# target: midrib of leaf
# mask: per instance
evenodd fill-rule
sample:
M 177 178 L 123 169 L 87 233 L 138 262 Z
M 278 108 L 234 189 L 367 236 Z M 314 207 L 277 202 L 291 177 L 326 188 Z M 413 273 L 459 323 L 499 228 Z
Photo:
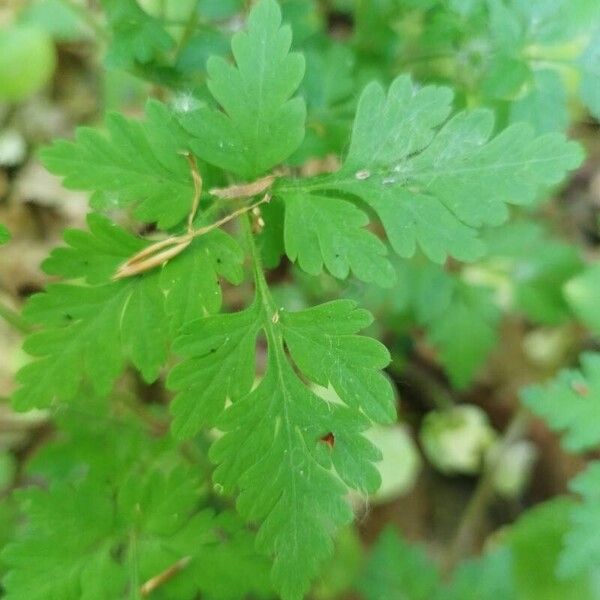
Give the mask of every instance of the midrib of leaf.
M 406 187 L 412 183 L 424 184 L 415 178 L 430 177 L 437 178 L 445 176 L 449 176 L 487 172 L 492 173 L 515 167 L 522 167 L 539 164 L 551 163 L 568 158 L 569 154 L 546 158 L 532 159 L 521 161 L 496 162 L 491 165 L 480 165 L 451 168 L 436 168 L 395 172 L 391 166 L 372 173 L 370 177 L 363 181 L 357 179 L 355 173 L 343 175 L 343 171 L 324 177 L 317 182 L 309 183 L 301 179 L 295 181 L 287 180 L 284 185 L 277 186 L 276 191 L 283 193 L 298 192 L 335 191 L 339 185 L 357 184 L 372 184 L 374 180 L 386 188 L 392 188 L 396 186 Z M 398 181 L 388 185 L 378 182 L 377 178 L 393 174 L 398 177 Z
M 291 482 L 291 497 L 293 506 L 297 507 L 297 491 L 296 470 L 291 462 L 293 445 L 293 433 L 289 416 L 288 407 L 291 400 L 285 383 L 284 376 L 286 358 L 283 349 L 283 337 L 281 331 L 273 322 L 273 316 L 278 312 L 264 275 L 261 257 L 255 242 L 249 217 L 243 218 L 243 230 L 251 259 L 257 294 L 263 307 L 262 323 L 267 339 L 269 353 L 273 353 L 277 374 L 277 379 L 283 402 L 283 425 L 285 429 L 289 478 Z M 293 529 L 295 537 L 299 528 L 296 521 Z M 293 510 L 294 520 L 296 520 L 296 511 Z M 296 538 L 293 543 L 298 547 L 298 542 Z
M 254 139 L 259 139 L 260 131 L 262 130 L 264 121 L 263 106 L 264 102 L 263 97 L 263 93 L 264 77 L 266 65 L 266 53 L 267 45 L 264 38 L 261 41 L 261 67 L 258 80 L 259 86 L 259 91 L 257 100 L 258 104 L 258 113 L 261 117 L 256 119 L 255 128 L 255 134 Z M 255 164 L 255 171 L 256 169 L 256 162 Z
M 153 158 L 155 163 L 154 168 L 144 156 L 144 168 L 134 161 L 128 160 L 119 164 L 115 164 L 115 157 L 110 155 L 107 151 L 95 147 L 96 157 L 95 168 L 101 169 L 105 175 L 105 179 L 112 180 L 120 177 L 124 174 L 129 177 L 132 174 L 151 179 L 158 185 L 162 187 L 167 186 L 172 186 L 177 188 L 182 192 L 188 193 L 191 186 L 184 179 L 180 174 L 175 174 L 168 171 L 158 160 Z M 78 168 L 81 164 L 81 159 L 60 159 L 61 164 L 70 165 Z

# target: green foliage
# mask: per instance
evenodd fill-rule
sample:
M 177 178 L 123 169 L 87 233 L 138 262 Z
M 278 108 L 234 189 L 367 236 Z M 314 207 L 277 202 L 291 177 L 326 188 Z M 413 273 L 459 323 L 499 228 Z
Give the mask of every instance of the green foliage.
M 164 53 L 174 47 L 175 42 L 158 20 L 146 13 L 135 0 L 102 0 L 102 5 L 106 14 L 112 35 L 111 45 L 107 55 L 107 62 L 111 65 L 128 68 L 132 68 L 139 63 L 143 65 L 154 61 Z
M 600 354 L 585 353 L 581 357 L 582 370 L 562 370 L 554 380 L 544 385 L 528 387 L 522 393 L 522 400 L 527 407 L 546 421 L 551 428 L 562 433 L 564 446 L 575 453 L 595 448 L 600 442 Z
M 88 128 L 79 128 L 74 142 L 58 141 L 41 153 L 45 165 L 52 172 L 63 177 L 67 188 L 94 191 L 91 200 L 92 206 L 98 209 L 109 209 L 132 206 L 138 219 L 149 222 L 156 221 L 164 228 L 176 225 L 189 212 L 193 189 L 193 183 L 187 162 L 182 154 L 188 151 L 189 141 L 170 110 L 158 101 L 149 101 L 146 107 L 146 117 L 144 121 L 130 120 L 117 113 L 108 116 L 106 122 L 107 134 Z
M 598 500 L 600 499 L 600 464 L 596 461 L 589 465 L 585 471 L 572 480 L 570 486 L 571 490 L 581 496 L 581 503 L 572 508 L 570 515 L 571 526 L 564 538 L 564 548 L 559 565 L 559 572 L 562 576 L 569 577 L 589 573 L 596 569 L 600 561 L 600 547 L 596 535 L 590 535 L 590 531 L 595 531 L 600 523 L 600 513 Z
M 387 95 L 379 84 L 371 84 L 364 91 L 359 102 L 349 152 L 340 171 L 332 175 L 301 182 L 283 183 L 275 188 L 284 199 L 299 194 L 314 196 L 350 194 L 359 198 L 377 213 L 393 248 L 400 256 L 408 257 L 414 254 L 418 246 L 429 259 L 442 263 L 449 255 L 461 260 L 473 260 L 483 254 L 483 246 L 476 233 L 482 225 L 499 225 L 508 218 L 507 203 L 526 205 L 532 203 L 542 188 L 559 182 L 567 171 L 576 167 L 582 160 L 581 150 L 558 133 L 537 137 L 527 125 L 514 125 L 492 138 L 493 113 L 483 110 L 458 113 L 448 120 L 451 109 L 452 92 L 446 88 L 429 86 L 417 90 L 409 77 L 401 76 L 393 82 Z M 287 239 L 286 251 L 292 260 L 297 255 Z M 318 252 L 305 247 L 303 252 Z M 313 220 L 312 227 L 318 227 L 318 222 Z
M 449 585 L 438 593 L 435 600 L 495 600 L 499 598 L 506 600 L 516 600 L 521 597 L 518 596 L 512 574 L 514 560 L 509 548 L 501 546 L 486 552 L 483 556 L 465 561 L 458 566 Z
M 142 585 L 175 568 L 151 595 L 158 600 L 270 598 L 272 585 L 282 600 L 301 600 L 332 555 L 337 535 L 354 520 L 351 497 L 372 495 L 381 484 L 371 426 L 395 422 L 395 394 L 384 370 L 392 358 L 380 341 L 359 333 L 373 325 L 373 316 L 350 299 L 330 301 L 331 292 L 367 283 L 364 300 L 389 319 L 396 349 L 417 333 L 447 373 L 452 388 L 467 388 L 497 344 L 502 309 L 517 309 L 533 323 L 551 326 L 568 322 L 573 315 L 594 332 L 600 328 L 595 312 L 596 267 L 585 268 L 578 251 L 530 224 L 532 212 L 583 158 L 582 149 L 559 132 L 568 126 L 572 71 L 581 77 L 581 99 L 598 115 L 598 42 L 591 32 L 599 13 L 591 1 L 454 0 L 334 2 L 337 11 L 351 13 L 354 30 L 340 42 L 313 0 L 259 0 L 249 11 L 241 0 L 160 3 L 102 0 L 108 40 L 107 64 L 150 80 L 165 103 L 149 99 L 142 120 L 110 113 L 103 128 L 79 127 L 72 141 L 57 141 L 40 153 L 44 164 L 70 188 L 91 193 L 87 231 L 69 230 L 42 266 L 45 273 L 58 279 L 27 301 L 23 316 L 33 329 L 23 346 L 32 359 L 18 372 L 15 409 L 49 408 L 56 413 L 57 435 L 25 468 L 32 481 L 49 484 L 16 492 L 25 523 L 4 551 L 6 599 L 62 600 L 139 597 Z M 595 465 L 572 484 L 582 503 L 558 499 L 528 513 L 490 553 L 460 566 L 446 585 L 428 554 L 387 529 L 379 540 L 357 585 L 367 599 L 466 600 L 591 597 L 587 571 L 598 561 L 598 547 L 585 533 L 597 527 L 597 470 Z M 599 444 L 600 357 L 590 354 L 582 356 L 583 372 L 565 371 L 549 384 L 524 391 L 524 403 L 564 434 L 567 448 L 583 452 Z M 264 270 L 279 264 L 276 280 L 295 287 L 296 308 L 283 309 Z M 254 288 L 252 300 L 242 286 L 223 312 L 222 280 L 240 286 L 248 257 Z M 125 391 L 133 380 L 140 387 L 150 383 L 159 400 L 142 403 Z M 144 250 L 154 259 L 133 277 L 116 276 Z M 420 59 L 429 52 L 452 54 L 439 62 Z M 516 224 L 504 225 L 512 213 L 520 215 Z M 34 90 L 50 76 L 37 75 Z M 0 225 L 0 244 L 9 235 Z M 243 15 L 246 27 L 234 33 Z M 564 580 L 555 577 L 558 560 Z
M 164 600 L 194 598 L 199 590 L 210 600 L 234 600 L 252 592 L 261 598 L 268 595 L 267 564 L 252 551 L 252 534 L 245 529 L 235 514 L 225 511 L 218 514 L 204 506 L 200 493 L 201 481 L 196 470 L 183 462 L 175 447 L 155 440 L 135 426 L 135 422 L 119 419 L 112 420 L 97 407 L 101 422 L 90 422 L 87 413 L 79 414 L 76 408 L 61 419 L 67 437 L 46 447 L 31 467 L 35 473 L 53 477 L 54 481 L 49 490 L 30 488 L 18 492 L 18 499 L 27 518 L 27 527 L 3 551 L 3 560 L 11 569 L 4 582 L 7 598 L 57 599 L 66 600 L 128 597 L 150 579 L 183 560 L 180 572 L 159 587 L 153 595 Z M 79 456 L 77 468 L 73 468 L 73 456 Z M 57 469 L 63 456 L 65 469 Z
M 581 598 L 587 600 L 597 599 L 597 593 L 594 588 L 593 578 L 586 575 L 567 577 L 558 577 L 557 572 L 564 536 L 569 528 L 569 517 L 574 504 L 571 500 L 559 497 L 535 507 L 520 518 L 510 531 L 507 540 L 513 556 L 513 573 L 518 598 L 525 600 L 536 600 L 541 597 L 550 600 L 563 600 L 567 598 Z
M 417 2 L 412 11 L 397 4 L 395 12 L 405 27 L 399 43 L 393 39 L 388 42 L 396 52 L 402 52 L 414 59 L 419 76 L 425 80 L 448 81 L 456 85 L 467 104 L 481 104 L 494 107 L 506 122 L 528 121 L 539 133 L 566 129 L 574 100 L 584 103 L 593 115 L 598 116 L 598 40 L 596 32 L 600 24 L 600 11 L 595 0 L 546 0 L 531 2 L 516 0 L 490 0 L 486 2 L 439 2 L 434 0 L 427 6 Z M 421 17 L 422 27 L 414 27 L 414 19 Z
M 394 283 L 395 275 L 393 268 L 386 258 L 386 247 L 376 236 L 363 227 L 368 224 L 368 215 L 352 204 L 342 199 L 298 193 L 287 195 L 285 199 L 286 214 L 284 236 L 287 255 L 293 261 L 297 260 L 300 267 L 309 274 L 318 275 L 323 269 L 324 265 L 331 274 L 341 279 L 346 278 L 350 272 L 359 279 L 386 287 L 390 286 Z
M 440 576 L 436 566 L 422 549 L 404 541 L 393 529 L 388 528 L 381 534 L 372 550 L 361 578 L 358 583 L 358 588 L 366 600 L 386 600 L 390 598 L 404 598 L 412 600 L 429 600 L 434 597 L 440 585 Z
M 237 65 L 232 65 L 222 58 L 213 56 L 208 62 L 208 88 L 222 109 L 204 108 L 184 116 L 182 123 L 195 139 L 191 141 L 192 150 L 201 158 L 212 164 L 248 179 L 259 176 L 289 157 L 301 143 L 304 135 L 305 105 L 300 98 L 289 99 L 300 85 L 304 71 L 304 60 L 301 55 L 289 52 L 291 44 L 291 29 L 287 26 L 281 26 L 281 11 L 274 0 L 262 0 L 250 14 L 246 31 L 236 34 L 232 40 L 232 50 Z
M 38 359 L 24 367 L 17 376 L 21 386 L 13 396 L 13 405 L 20 410 L 49 406 L 55 401 L 65 401 L 74 397 L 83 382 L 90 383 L 98 394 L 108 394 L 127 362 L 131 362 L 148 382 L 155 381 L 166 358 L 172 332 L 176 333 L 184 324 L 205 312 L 214 312 L 220 308 L 221 294 L 217 276 L 221 275 L 238 284 L 241 279 L 241 251 L 234 240 L 222 231 L 216 231 L 194 241 L 187 253 L 172 260 L 162 273 L 150 272 L 135 278 L 113 281 L 112 277 L 121 263 L 146 245 L 144 241 L 127 233 L 103 217 L 92 213 L 88 219 L 90 233 L 72 230 L 64 234 L 69 247 L 55 249 L 43 266 L 48 273 L 70 279 L 83 278 L 90 286 L 60 283 L 49 285 L 45 292 L 32 296 L 23 314 L 31 323 L 43 325 L 44 329 L 30 336 L 25 343 L 25 350 Z M 180 277 L 183 268 L 187 278 Z
M 497 339 L 497 329 L 500 313 L 494 303 L 490 290 L 481 286 L 472 286 L 440 269 L 431 268 L 423 271 L 415 287 L 414 308 L 418 322 L 425 326 L 427 338 L 439 352 L 439 359 L 446 369 L 454 385 L 459 388 L 467 386 L 487 358 Z
M 570 284 L 571 279 L 582 271 L 584 265 L 578 249 L 546 234 L 541 227 L 531 221 L 521 220 L 487 231 L 485 237 L 488 253 L 487 264 L 492 271 L 501 273 L 508 278 L 511 288 L 511 298 L 514 308 L 526 315 L 530 321 L 547 325 L 556 325 L 571 319 L 574 311 L 565 286 Z
M 354 335 L 370 323 L 370 316 L 347 301 L 338 301 L 297 313 L 276 311 L 259 273 L 257 282 L 259 296 L 247 311 L 195 321 L 184 333 L 175 349 L 187 359 L 171 373 L 170 385 L 180 391 L 173 404 L 175 414 L 174 429 L 177 435 L 191 434 L 201 426 L 217 425 L 225 434 L 211 448 L 211 457 L 218 465 L 214 479 L 229 493 L 239 490 L 238 511 L 249 520 L 262 522 L 258 536 L 259 548 L 274 556 L 273 579 L 283 598 L 301 598 L 320 563 L 332 550 L 331 537 L 337 528 L 351 520 L 352 514 L 344 496 L 348 487 L 364 492 L 374 491 L 379 484 L 379 476 L 372 463 L 380 454 L 361 434 L 369 425 L 369 417 L 380 422 L 390 422 L 395 418 L 390 384 L 377 370 L 386 365 L 389 359 L 385 348 L 374 340 Z M 258 386 L 253 389 L 256 337 L 260 329 L 266 335 L 269 350 L 266 371 Z M 298 377 L 283 350 L 284 341 L 298 370 L 313 384 L 332 387 L 344 404 L 335 404 L 320 397 Z M 330 432 L 336 437 L 332 448 L 322 440 Z M 234 403 L 222 413 L 227 397 Z
M 373 600 L 393 598 L 448 600 L 535 600 L 539 598 L 562 600 L 575 597 L 590 600 L 597 598 L 592 577 L 587 574 L 557 574 L 561 553 L 563 536 L 569 530 L 569 518 L 575 504 L 567 498 L 557 498 L 532 509 L 511 526 L 496 545 L 477 559 L 466 561 L 459 566 L 448 583 L 442 584 L 437 565 L 417 546 L 408 543 L 391 529 L 384 530 L 372 550 L 358 585 L 359 589 L 366 600 Z M 597 559 L 597 544 L 590 540 L 594 554 Z M 595 564 L 592 559 L 586 565 Z

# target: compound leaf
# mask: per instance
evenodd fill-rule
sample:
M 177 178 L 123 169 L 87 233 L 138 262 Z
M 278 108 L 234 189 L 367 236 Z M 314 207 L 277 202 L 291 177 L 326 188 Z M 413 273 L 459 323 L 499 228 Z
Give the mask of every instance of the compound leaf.
M 161 286 L 166 293 L 166 311 L 169 316 L 172 330 L 178 332 L 184 325 L 204 314 L 212 314 L 218 312 L 222 304 L 223 296 L 219 277 L 223 278 L 235 285 L 239 285 L 243 279 L 243 265 L 244 255 L 238 243 L 228 234 L 221 230 L 217 229 L 195 239 L 185 252 L 169 262 L 163 267 L 161 275 Z
M 110 561 L 110 537 L 114 524 L 114 517 L 109 500 L 102 487 L 95 483 L 86 483 L 75 487 L 71 484 L 57 484 L 48 492 L 34 488 L 20 493 L 21 502 L 29 520 L 28 528 L 21 538 L 8 545 L 3 551 L 3 559 L 11 570 L 4 581 L 7 599 L 29 598 L 33 600 L 84 598 L 88 600 L 101 597 L 117 597 L 117 590 L 123 583 L 123 576 Z M 31 569 L 32 560 L 36 566 L 35 570 Z
M 541 597 L 550 600 L 562 600 L 566 598 L 580 598 L 584 600 L 593 600 L 597 595 L 597 589 L 593 578 L 585 574 L 566 577 L 558 572 L 564 538 L 570 527 L 569 518 L 576 504 L 571 498 L 558 496 L 538 505 L 527 511 L 512 525 L 506 536 L 506 541 L 511 551 L 513 559 L 513 576 L 515 584 L 516 596 L 519 600 L 536 600 Z
M 385 367 L 390 359 L 389 354 L 382 344 L 371 338 L 353 334 L 367 327 L 372 323 L 372 317 L 366 310 L 356 309 L 351 301 L 339 301 L 322 305 L 297 313 L 284 313 L 283 318 L 285 341 L 292 357 L 302 372 L 316 383 L 324 387 L 331 385 L 337 394 L 356 409 L 362 409 L 369 418 L 377 422 L 392 423 L 396 416 L 393 403 L 393 393 L 389 380 L 378 370 Z
M 401 76 L 393 82 L 387 95 L 379 84 L 371 83 L 364 91 L 359 102 L 349 151 L 340 172 L 302 182 L 281 181 L 275 189 L 285 199 L 287 194 L 351 194 L 361 199 L 377 213 L 393 248 L 400 256 L 413 256 L 417 246 L 433 261 L 443 262 L 449 255 L 461 260 L 473 260 L 481 255 L 483 248 L 477 230 L 483 225 L 500 225 L 508 216 L 507 204 L 530 204 L 545 187 L 560 182 L 567 171 L 578 166 L 582 159 L 582 151 L 576 143 L 566 141 L 562 134 L 552 133 L 537 137 L 526 124 L 515 124 L 493 137 L 493 114 L 484 109 L 458 113 L 448 120 L 452 95 L 447 88 L 428 86 L 417 89 L 408 76 Z M 316 254 L 318 249 L 304 250 Z
M 238 509 L 247 520 L 260 523 L 257 547 L 274 557 L 272 580 L 284 599 L 301 599 L 322 561 L 332 550 L 331 537 L 337 528 L 352 519 L 352 512 L 344 497 L 349 487 L 364 492 L 376 490 L 380 477 L 372 463 L 380 458 L 376 449 L 361 434 L 373 419 L 386 423 L 394 419 L 392 388 L 378 371 L 390 361 L 386 349 L 377 342 L 355 334 L 370 323 L 372 317 L 349 301 L 334 302 L 298 313 L 276 312 L 264 298 L 243 312 L 210 317 L 190 324 L 177 342 L 176 350 L 185 360 L 171 374 L 169 384 L 179 392 L 173 404 L 175 433 L 191 436 L 201 426 L 216 426 L 225 433 L 211 448 L 211 458 L 218 464 L 214 479 L 228 493 L 239 492 Z M 266 374 L 254 388 L 256 337 L 262 329 L 269 341 Z M 321 397 L 300 379 L 289 359 L 313 385 L 331 386 L 342 401 L 336 404 Z M 284 342 L 291 356 L 284 353 Z

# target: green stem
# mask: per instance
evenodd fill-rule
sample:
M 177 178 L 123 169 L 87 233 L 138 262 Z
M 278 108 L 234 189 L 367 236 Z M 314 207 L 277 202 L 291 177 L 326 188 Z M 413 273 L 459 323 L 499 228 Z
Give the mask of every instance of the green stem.
M 0 302 L 0 317 L 2 318 L 9 324 L 22 333 L 25 334 L 31 333 L 33 330 L 31 326 L 15 311 L 4 304 Z
M 485 513 L 489 502 L 494 497 L 494 475 L 506 451 L 518 440 L 522 438 L 527 428 L 529 420 L 529 414 L 521 407 L 513 416 L 500 441 L 497 450 L 486 466 L 464 511 L 446 557 L 444 568 L 445 573 L 449 574 L 464 555 L 471 551 L 478 527 Z
M 130 571 L 130 577 L 129 581 L 130 585 L 130 600 L 141 600 L 139 569 L 138 544 L 138 535 L 136 529 L 131 529 L 129 533 L 129 547 L 128 560 Z M 138 506 L 135 510 L 139 510 Z
M 268 286 L 264 273 L 261 256 L 255 242 L 249 215 L 244 215 L 241 221 L 244 237 L 252 262 L 252 268 L 256 286 L 257 296 L 260 300 L 265 311 L 265 327 L 268 338 L 272 335 L 273 340 L 269 339 L 268 342 L 275 341 L 279 336 L 275 335 L 275 331 L 273 319 L 277 313 L 276 307 Z
M 176 63 L 181 53 L 184 49 L 197 27 L 198 23 L 199 16 L 197 12 L 195 5 L 190 12 L 190 14 L 186 22 L 184 30 L 182 35 L 177 46 L 175 53 L 175 61 Z

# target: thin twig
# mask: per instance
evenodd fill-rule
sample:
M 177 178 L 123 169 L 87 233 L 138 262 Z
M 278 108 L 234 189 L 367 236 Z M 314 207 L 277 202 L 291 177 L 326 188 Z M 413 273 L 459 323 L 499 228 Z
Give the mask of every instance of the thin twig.
M 464 555 L 470 552 L 481 520 L 487 508 L 489 502 L 494 495 L 494 475 L 506 451 L 518 440 L 524 435 L 529 421 L 529 414 L 523 409 L 519 409 L 513 416 L 500 441 L 497 450 L 489 460 L 463 513 L 447 554 L 444 566 L 445 573 L 449 574 Z
M 221 226 L 243 214 L 252 211 L 259 206 L 270 201 L 271 197 L 270 194 L 266 194 L 262 199 L 255 203 L 241 208 L 212 224 L 198 229 L 192 232 L 192 236 L 195 237 L 202 235 L 212 230 Z
M 183 153 L 189 164 L 194 186 L 194 195 L 192 201 L 192 206 L 188 218 L 188 232 L 193 232 L 193 223 L 199 206 L 202 190 L 202 178 L 197 166 L 197 163 L 194 155 L 187 152 Z

